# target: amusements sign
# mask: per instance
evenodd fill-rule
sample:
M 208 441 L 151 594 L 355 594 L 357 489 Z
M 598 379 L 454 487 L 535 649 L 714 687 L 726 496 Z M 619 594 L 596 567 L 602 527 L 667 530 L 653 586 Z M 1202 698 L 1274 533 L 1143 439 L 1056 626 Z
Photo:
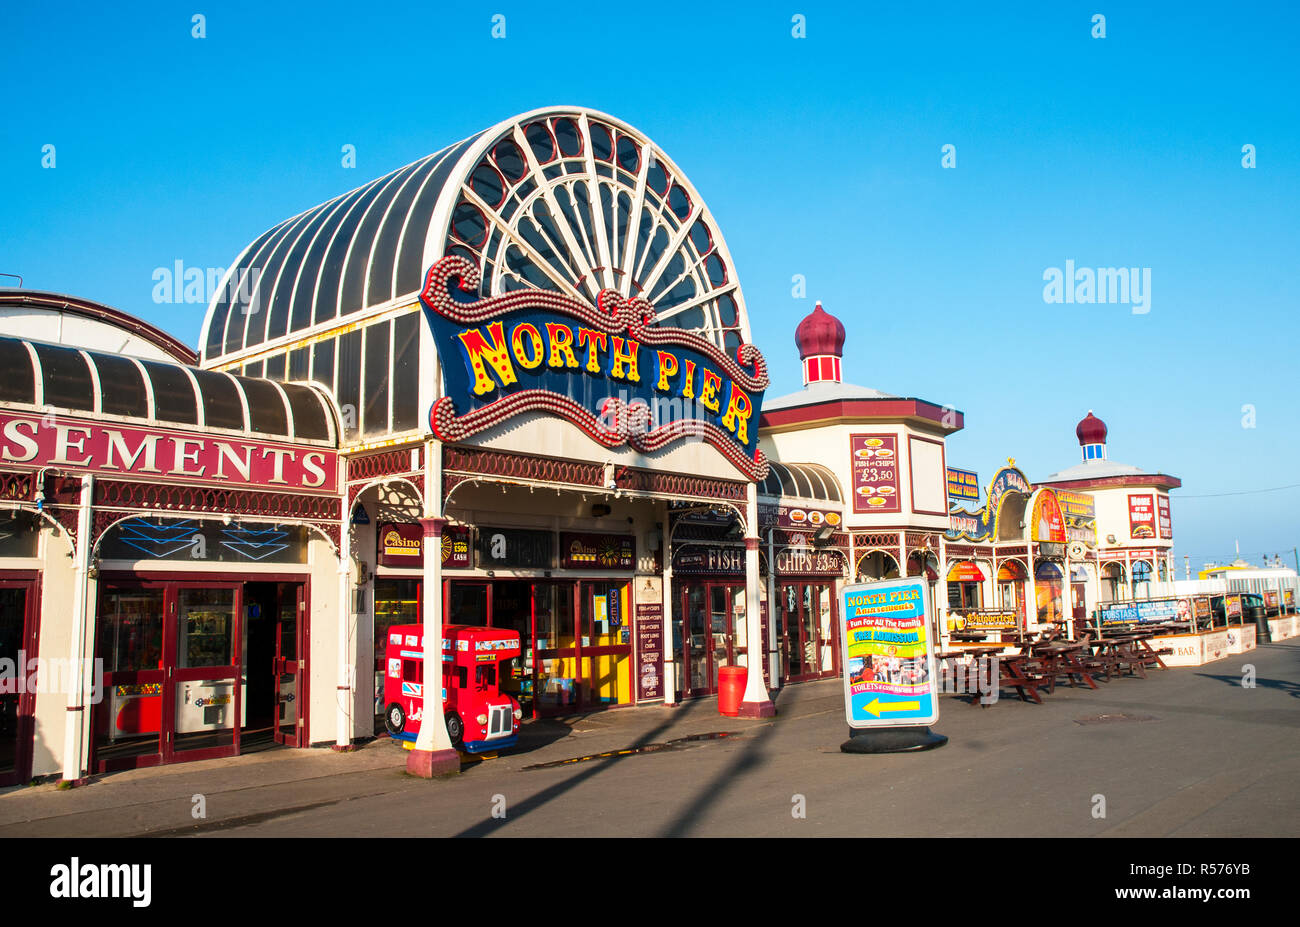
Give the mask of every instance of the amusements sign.
M 859 434 L 850 436 L 853 506 L 855 513 L 895 513 L 901 510 L 897 448 L 897 436 L 890 434 Z
M 851 728 L 885 727 L 932 724 L 939 716 L 932 640 L 927 633 L 928 585 L 924 578 L 916 577 L 865 584 L 846 585 L 841 591 L 844 621 L 841 642 L 845 661 L 844 684 L 846 719 Z
M 429 268 L 421 295 L 433 332 L 445 380 L 445 394 L 430 410 L 430 428 L 442 440 L 459 442 L 523 413 L 542 413 L 568 419 L 601 445 L 652 453 L 687 439 L 704 440 L 750 479 L 761 479 L 767 472 L 766 458 L 758 448 L 758 413 L 769 377 L 761 353 L 750 343 L 729 354 L 698 333 L 654 324 L 654 308 L 642 297 L 627 298 L 610 289 L 600 291 L 595 305 L 560 293 L 528 289 L 477 299 L 480 280 L 478 266 L 458 255 L 448 255 Z
M 1169 495 L 1159 494 L 1157 498 L 1159 537 L 1163 539 L 1171 539 L 1173 538 Z
M 1154 501 L 1151 494 L 1129 494 L 1128 499 L 1129 505 L 1130 533 L 1131 539 L 1151 539 L 1156 538 Z
M 951 467 L 947 467 L 947 494 L 950 502 L 958 504 L 967 504 L 978 505 L 980 496 L 977 472 Z
M 101 473 L 119 478 L 130 477 L 149 482 L 183 482 L 233 489 L 250 488 L 333 494 L 337 484 L 337 453 L 293 444 L 196 433 L 170 429 L 129 427 L 105 422 L 78 419 L 61 413 L 43 426 L 40 414 L 0 412 L 0 464 L 16 464 Z
M 560 533 L 561 569 L 632 570 L 635 565 L 635 538 L 629 535 L 612 535 L 588 533 Z
M 635 610 L 634 615 L 638 669 L 636 678 L 637 702 L 664 698 L 663 675 L 663 623 L 662 578 L 646 576 L 638 578 L 635 583 Z

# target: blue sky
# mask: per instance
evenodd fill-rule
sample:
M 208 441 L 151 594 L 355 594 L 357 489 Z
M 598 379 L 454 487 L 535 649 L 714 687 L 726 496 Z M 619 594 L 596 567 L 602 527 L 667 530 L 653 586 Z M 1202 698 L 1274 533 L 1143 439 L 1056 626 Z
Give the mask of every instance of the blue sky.
M 1296 269 L 1300 255 L 1300 68 L 1293 48 L 1300 18 L 1293 4 L 893 4 L 867 10 L 826 4 L 431 4 L 230 4 L 21 4 L 8 11 L 0 73 L 6 112 L 0 123 L 0 272 L 23 274 L 26 287 L 83 295 L 135 313 L 196 344 L 205 307 L 153 303 L 154 268 L 226 266 L 249 240 L 276 222 L 518 112 L 559 102 L 592 106 L 623 118 L 654 138 L 687 173 L 713 210 L 735 260 L 757 340 L 773 368 L 772 396 L 800 385 L 792 329 L 818 298 L 847 325 L 846 377 L 855 383 L 957 406 L 968 426 L 949 442 L 949 461 L 989 476 L 1010 455 L 1035 479 L 1079 461 L 1073 426 L 1090 407 L 1111 426 L 1110 457 L 1182 477 L 1173 505 L 1177 554 L 1199 561 L 1231 555 L 1235 539 L 1252 559 L 1297 546 L 1300 489 L 1253 495 L 1190 498 L 1295 484 Z M 1066 264 L 1151 268 L 1150 312 L 1135 315 L 1127 305 L 1044 303 L 1043 271 Z M 340 166 L 341 145 L 357 146 L 357 169 Z M 492 14 L 506 15 L 506 39 L 490 38 Z M 191 38 L 191 14 L 205 15 L 207 38 Z M 791 298 L 792 275 L 805 275 L 808 299 Z M 806 39 L 791 38 L 793 14 L 806 16 Z M 940 167 L 944 144 L 956 146 L 957 168 Z M 1242 168 L 1242 145 L 1255 145 L 1257 167 Z M 55 145 L 56 169 L 40 167 L 45 144 Z M 1106 15 L 1106 38 L 1091 37 L 1096 12 Z M 1244 405 L 1254 406 L 1255 428 L 1243 428 Z

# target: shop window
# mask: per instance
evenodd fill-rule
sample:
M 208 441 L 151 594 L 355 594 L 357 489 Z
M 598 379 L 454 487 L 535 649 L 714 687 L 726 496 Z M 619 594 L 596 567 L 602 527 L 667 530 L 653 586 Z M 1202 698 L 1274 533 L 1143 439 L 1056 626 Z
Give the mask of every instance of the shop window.
M 141 361 L 151 382 L 154 401 L 154 418 L 164 421 L 197 425 L 197 407 L 193 384 L 182 368 L 148 361 Z
M 337 396 L 342 419 L 345 440 L 356 440 L 359 428 L 359 409 L 361 386 L 361 367 L 362 333 L 359 329 L 345 334 L 339 340 L 338 387 Z
M 978 609 L 982 607 L 981 584 L 977 582 L 948 582 L 949 607 L 953 610 Z
M 35 404 L 34 377 L 31 358 L 27 348 L 21 341 L 0 337 L 0 368 L 7 373 L 0 381 L 0 401 Z
M 334 387 L 335 379 L 335 343 L 333 339 L 317 342 L 313 347 L 312 372 L 311 378 L 324 385 L 332 392 Z
M 311 440 L 327 440 L 330 436 L 323 400 L 310 388 L 285 385 L 285 391 L 293 415 L 294 425 L 294 434 L 296 438 Z
M 275 386 L 263 379 L 245 379 L 241 381 L 248 404 L 251 430 L 260 434 L 281 435 L 288 435 L 288 421 L 284 403 L 279 390 Z
M 194 370 L 193 374 L 198 382 L 203 403 L 205 425 L 235 430 L 243 430 L 245 426 L 243 405 L 237 388 L 233 380 L 227 374 L 211 371 Z
M 94 410 L 94 390 L 88 365 L 80 352 L 72 348 L 34 343 L 33 347 L 40 361 L 44 390 L 44 400 L 46 404 L 62 408 L 89 411 Z
M 142 374 L 132 361 L 124 357 L 98 354 L 92 356 L 98 372 L 101 395 L 101 411 L 108 414 L 131 416 L 143 418 L 148 416 L 147 393 Z

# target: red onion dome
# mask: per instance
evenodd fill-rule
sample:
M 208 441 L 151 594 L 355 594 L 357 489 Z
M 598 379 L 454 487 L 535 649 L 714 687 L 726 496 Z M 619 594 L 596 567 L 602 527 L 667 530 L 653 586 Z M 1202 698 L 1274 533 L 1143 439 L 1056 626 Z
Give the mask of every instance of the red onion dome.
M 1096 444 L 1105 444 L 1108 430 L 1104 422 L 1098 418 L 1089 410 L 1087 416 L 1079 422 L 1076 428 L 1076 435 L 1081 446 Z
M 796 328 L 795 339 L 802 359 L 812 356 L 825 355 L 842 356 L 846 333 L 843 324 L 836 318 L 823 310 L 821 303 L 817 302 L 813 312 L 804 318 Z

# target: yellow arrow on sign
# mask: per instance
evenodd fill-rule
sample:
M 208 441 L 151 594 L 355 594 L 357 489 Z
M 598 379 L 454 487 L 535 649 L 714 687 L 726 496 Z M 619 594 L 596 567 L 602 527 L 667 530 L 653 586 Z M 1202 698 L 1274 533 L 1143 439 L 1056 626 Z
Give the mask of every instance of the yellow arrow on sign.
M 920 707 L 920 701 L 902 701 L 881 703 L 877 697 L 864 707 L 874 716 L 879 717 L 882 712 L 919 711 Z

